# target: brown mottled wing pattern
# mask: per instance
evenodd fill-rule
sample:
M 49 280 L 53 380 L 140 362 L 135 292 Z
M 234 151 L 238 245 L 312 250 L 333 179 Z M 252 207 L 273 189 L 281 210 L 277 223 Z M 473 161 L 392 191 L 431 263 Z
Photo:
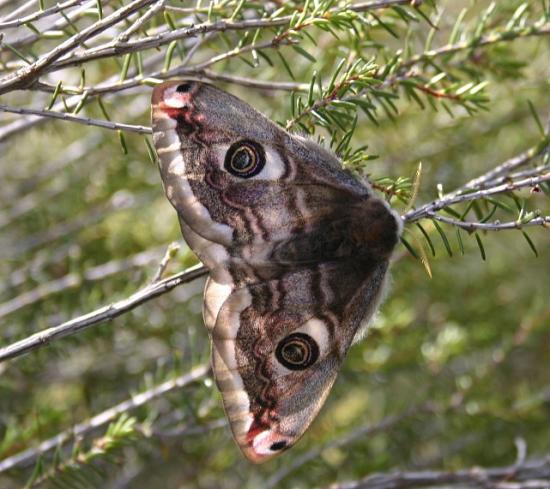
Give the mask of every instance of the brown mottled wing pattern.
M 246 457 L 255 462 L 264 461 L 293 445 L 300 438 L 324 402 L 347 351 L 361 327 L 373 315 L 380 300 L 390 256 L 400 233 L 400 219 L 365 186 L 343 170 L 335 156 L 311 141 L 288 134 L 240 99 L 210 85 L 192 81 L 176 81 L 163 84 L 154 89 L 152 101 L 153 135 L 166 195 L 177 211 L 185 239 L 211 272 L 205 289 L 204 320 L 212 338 L 212 357 L 214 373 L 235 438 Z

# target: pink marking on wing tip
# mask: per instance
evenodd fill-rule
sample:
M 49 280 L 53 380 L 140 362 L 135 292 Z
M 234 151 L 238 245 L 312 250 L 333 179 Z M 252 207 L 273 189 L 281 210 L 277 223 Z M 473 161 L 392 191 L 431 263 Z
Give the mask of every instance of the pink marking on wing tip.
M 174 96 L 186 103 L 191 103 L 191 93 L 187 92 L 173 92 L 172 96 Z
M 250 426 L 248 431 L 246 435 L 246 441 L 248 445 L 252 447 L 255 438 L 261 433 L 270 429 L 270 425 L 264 423 L 255 419 Z

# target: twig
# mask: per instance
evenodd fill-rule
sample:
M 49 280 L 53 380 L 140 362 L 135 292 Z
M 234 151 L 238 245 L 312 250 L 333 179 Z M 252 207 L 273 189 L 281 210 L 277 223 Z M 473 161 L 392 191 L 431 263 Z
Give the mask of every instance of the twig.
M 159 0 L 151 6 L 146 12 L 143 16 L 139 17 L 131 26 L 115 38 L 115 43 L 126 42 L 132 34 L 136 32 L 144 26 L 146 22 L 156 15 L 157 13 L 163 9 L 166 2 L 166 0 Z
M 43 117 L 29 116 L 20 119 L 10 124 L 4 126 L 0 128 L 0 143 L 17 134 L 22 131 L 29 129 L 39 124 L 43 123 L 47 119 Z M 66 100 L 58 102 L 52 107 L 51 111 L 60 113 L 67 108 L 74 109 L 81 100 L 81 96 L 73 96 Z M 157 64 L 164 56 L 161 54 L 156 54 L 147 59 L 144 63 L 144 68 L 148 68 Z M 104 83 L 111 84 L 121 83 L 119 73 L 111 77 Z M 89 90 L 89 97 L 86 99 L 85 104 L 89 103 L 95 98 L 91 96 L 95 94 L 94 90 Z
M 67 12 L 63 11 L 63 15 L 52 23 L 48 22 L 46 31 L 36 33 L 29 30 L 27 35 L 17 36 L 13 41 L 12 46 L 18 48 L 33 44 L 49 34 L 57 32 L 62 32 L 73 23 L 81 19 L 92 9 L 97 5 L 97 0 L 87 0 L 76 7 Z M 102 0 L 103 9 L 105 8 L 114 0 Z M 11 66 L 8 62 L 6 66 Z M 20 34 L 21 30 L 16 32 Z
M 519 173 L 513 178 L 510 172 L 528 163 L 541 154 L 548 150 L 550 142 L 549 136 L 543 138 L 541 142 L 528 150 L 510 159 L 468 182 L 457 189 L 417 209 L 406 212 L 402 217 L 405 222 L 413 222 L 426 217 L 430 217 L 468 230 L 482 229 L 488 230 L 516 229 L 526 226 L 542 225 L 547 226 L 548 222 L 546 217 L 538 217 L 527 222 L 518 221 L 502 223 L 498 222 L 489 223 L 471 222 L 465 222 L 438 215 L 436 212 L 451 205 L 466 201 L 477 200 L 493 194 L 505 192 L 524 187 L 537 187 L 539 183 L 550 180 L 550 172 L 539 171 Z
M 471 180 L 459 188 L 454 194 L 458 194 L 473 189 L 479 189 L 500 184 L 504 182 L 511 171 L 530 162 L 536 157 L 548 149 L 550 142 L 550 136 L 546 136 L 539 144 L 493 168 L 479 177 Z
M 507 176 L 503 176 L 491 181 L 491 184 L 495 185 L 501 183 L 507 179 L 516 179 L 530 177 L 539 175 L 550 171 L 550 165 L 542 165 L 527 170 L 515 172 Z
M 530 26 L 526 28 L 519 28 L 503 32 L 497 32 L 489 34 L 477 39 L 461 42 L 425 52 L 414 56 L 405 61 L 400 64 L 400 69 L 406 69 L 421 62 L 431 60 L 435 58 L 458 52 L 486 46 L 502 42 L 508 42 L 520 37 L 541 36 L 550 35 L 550 23 L 546 23 L 539 26 Z
M 550 216 L 537 217 L 525 222 L 520 221 L 498 222 L 500 221 L 488 222 L 474 222 L 462 221 L 444 216 L 442 216 L 434 212 L 428 212 L 427 215 L 438 221 L 458 227 L 470 231 L 480 230 L 493 231 L 516 229 L 520 229 L 529 226 L 542 226 L 550 229 Z
M 30 78 L 37 79 L 41 74 L 70 66 L 80 65 L 86 62 L 107 57 L 117 56 L 147 49 L 156 48 L 176 40 L 213 32 L 222 32 L 230 30 L 244 30 L 282 26 L 287 25 L 292 19 L 292 15 L 273 19 L 251 19 L 240 21 L 221 20 L 213 23 L 207 23 L 185 27 L 160 33 L 133 41 L 123 42 L 112 41 L 106 44 L 94 47 L 57 61 L 62 56 L 92 35 L 92 30 L 104 30 L 103 25 L 108 18 L 99 21 L 66 41 L 29 67 L 24 67 L 13 75 L 12 79 L 0 80 L 0 94 L 15 88 L 23 88 L 29 85 Z M 383 1 L 362 3 L 348 6 L 349 10 L 356 12 L 362 12 L 386 8 L 391 6 L 409 4 L 411 0 L 387 0 Z M 118 17 L 109 21 L 115 24 L 146 4 L 153 3 L 155 0 L 136 0 L 124 8 L 128 9 L 136 2 L 147 2 L 128 12 L 123 12 L 121 8 L 108 17 Z M 340 8 L 333 8 L 328 11 L 328 16 Z
M 82 273 L 73 272 L 62 277 L 42 284 L 33 289 L 23 293 L 10 300 L 0 304 L 0 319 L 1 319 L 23 308 L 41 301 L 54 294 L 70 289 L 78 287 L 84 282 L 97 281 L 129 269 L 133 267 L 142 267 L 158 259 L 160 253 L 161 247 L 157 247 L 152 250 L 147 250 L 124 259 L 110 261 L 94 267 L 89 268 Z
M 0 363 L 27 353 L 42 347 L 57 339 L 73 334 L 90 327 L 113 319 L 128 311 L 133 309 L 150 300 L 166 293 L 178 286 L 193 280 L 208 273 L 205 267 L 198 265 L 158 282 L 150 284 L 124 299 L 100 308 L 54 327 L 41 331 L 10 345 L 0 349 Z
M 213 80 L 225 82 L 252 88 L 263 90 L 272 90 L 287 91 L 304 92 L 308 90 L 309 85 L 304 83 L 285 81 L 280 82 L 276 81 L 261 80 L 237 76 L 224 73 L 217 73 L 208 69 L 204 69 L 203 73 L 206 78 Z
M 421 487 L 439 487 L 514 489 L 550 489 L 550 456 L 545 459 L 528 461 L 520 465 L 496 468 L 482 468 L 478 467 L 470 469 L 454 471 L 398 471 L 386 474 L 373 474 L 361 480 L 334 484 L 330 485 L 326 489 L 411 489 Z
M 407 222 L 414 222 L 427 216 L 431 216 L 437 211 L 454 204 L 474 200 L 478 200 L 496 194 L 527 187 L 535 187 L 539 184 L 550 180 L 550 173 L 546 173 L 541 175 L 514 181 L 468 193 L 460 193 L 455 192 L 433 201 L 415 210 L 409 212 L 402 217 Z
M 116 45 L 111 44 L 95 47 L 51 64 L 46 71 L 51 72 L 59 69 L 77 65 L 94 60 L 159 47 L 173 41 L 210 32 L 216 32 L 228 30 L 237 30 L 268 27 L 287 24 L 290 18 L 284 17 L 276 20 L 250 20 L 238 22 L 219 21 L 211 24 L 203 24 L 191 27 L 185 27 L 154 36 Z M 508 36 L 492 34 L 480 40 L 475 47 L 481 47 L 512 40 L 519 37 L 550 35 L 550 24 L 536 29 L 511 31 Z M 460 43 L 425 53 L 411 58 L 402 64 L 402 68 L 407 68 L 420 62 L 448 54 L 471 48 L 471 43 Z M 277 35 L 273 41 L 256 45 L 251 45 L 248 50 L 275 47 L 278 39 Z M 0 83 L 0 95 L 3 87 Z
M 151 134 L 152 132 L 150 127 L 135 125 L 114 122 L 105 120 L 101 120 L 78 116 L 71 114 L 47 110 L 30 109 L 8 106 L 0 103 L 0 111 L 29 115 L 35 115 L 45 117 L 54 118 L 66 121 L 74 122 L 91 126 L 95 126 L 113 130 L 120 130 L 142 134 Z
M 27 2 L 11 11 L 10 13 L 1 19 L 0 20 L 3 21 L 8 21 L 16 17 L 22 13 L 30 9 L 34 5 L 36 4 L 34 0 L 27 0 Z
M 98 46 L 68 57 L 51 64 L 45 71 L 50 72 L 95 60 L 102 59 L 107 57 L 118 56 L 148 49 L 158 48 L 173 41 L 197 36 L 213 32 L 222 32 L 228 30 L 238 30 L 258 28 L 264 27 L 268 21 L 253 19 L 239 22 L 234 22 L 223 20 L 212 23 L 201 24 L 190 27 L 185 27 L 153 36 L 142 38 L 132 41 L 114 43 Z M 248 50 L 264 47 L 270 47 L 274 44 L 270 41 L 268 46 L 259 45 L 247 47 Z M 283 25 L 289 21 L 280 22 L 281 18 L 276 21 L 269 21 L 272 25 Z M 0 95 L 2 92 L 2 86 L 0 83 Z
M 307 92 L 308 84 L 288 81 L 279 82 L 277 81 L 266 81 L 250 78 L 237 76 L 224 73 L 217 73 L 208 69 L 197 69 L 193 67 L 187 67 L 183 61 L 180 65 L 168 71 L 161 70 L 150 73 L 148 77 L 144 78 L 140 75 L 131 78 L 127 78 L 121 82 L 99 84 L 95 86 L 88 86 L 80 87 L 63 85 L 63 92 L 70 94 L 81 95 L 87 91 L 89 97 L 97 95 L 101 95 L 110 94 L 123 91 L 132 88 L 145 85 L 150 85 L 152 79 L 156 79 L 163 80 L 178 76 L 183 77 L 190 77 L 212 81 L 218 81 L 264 90 L 294 91 Z M 53 93 L 57 89 L 55 85 L 43 82 L 38 82 L 32 87 L 42 91 Z
M 387 431 L 401 421 L 411 416 L 424 412 L 429 412 L 433 411 L 433 403 L 428 402 L 412 407 L 400 414 L 388 416 L 375 424 L 369 424 L 358 428 L 354 428 L 351 432 L 324 445 L 313 449 L 296 458 L 285 465 L 278 471 L 273 474 L 266 482 L 264 486 L 265 489 L 272 489 L 279 486 L 279 483 L 291 473 L 304 465 L 311 460 L 318 459 L 322 452 L 331 448 L 338 448 L 349 444 L 359 439 L 372 434 Z
M 153 283 L 158 282 L 162 277 L 170 260 L 174 257 L 180 248 L 179 243 L 173 241 L 167 248 L 163 257 L 153 278 L 151 281 Z
M 444 98 L 452 100 L 461 100 L 461 96 L 452 93 L 448 93 L 440 90 L 436 90 L 425 85 L 417 83 L 414 86 L 419 90 L 433 97 L 438 98 Z
M 0 214 L 0 228 L 9 225 L 11 221 L 23 215 L 28 210 L 39 204 L 40 199 L 35 197 L 35 190 L 53 177 L 63 175 L 63 170 L 78 162 L 102 141 L 104 132 L 99 131 L 89 131 L 85 137 L 67 145 L 63 151 L 55 155 L 51 161 L 44 161 L 32 176 L 25 174 L 24 179 L 18 186 L 3 186 L 4 199 L 14 204 Z M 0 178 L 7 178 L 8 173 L 13 177 L 15 168 L 8 166 L 1 174 Z M 48 187 L 60 187 L 54 182 L 47 183 Z M 61 177 L 63 186 L 69 185 L 66 179 Z M 84 178 L 83 172 L 74 175 L 78 178 Z
M 59 3 L 49 8 L 39 11 L 35 12 L 24 17 L 21 17 L 15 20 L 3 22 L 0 22 L 0 29 L 18 27 L 26 24 L 62 11 L 77 5 L 81 4 L 83 0 L 68 0 L 64 2 Z
M 152 3 L 155 0 L 134 0 L 127 5 L 117 10 L 110 15 L 81 30 L 70 38 L 61 43 L 48 53 L 29 65 L 7 76 L 0 80 L 0 95 L 13 90 L 23 88 L 43 74 L 55 61 L 73 49 L 79 46 L 88 39 L 96 35 L 123 20 L 136 11 Z
M 106 410 L 83 422 L 76 425 L 41 443 L 35 448 L 31 448 L 0 461 L 0 473 L 17 467 L 32 464 L 37 457 L 62 445 L 75 438 L 80 437 L 112 421 L 122 414 L 146 404 L 157 398 L 165 395 L 173 390 L 181 388 L 206 376 L 210 370 L 210 365 L 199 365 L 189 372 L 138 394 Z
M 0 259 L 9 256 L 13 258 L 38 247 L 43 246 L 77 231 L 96 222 L 109 212 L 132 208 L 143 202 L 146 194 L 142 194 L 137 196 L 128 192 L 120 192 L 112 195 L 109 201 L 101 203 L 89 209 L 85 210 L 74 218 L 63 221 L 46 229 L 19 239 L 15 235 L 10 235 L 9 245 L 4 243 L 0 248 Z
M 0 110 L 15 113 L 42 117 L 42 119 L 17 121 L 12 125 L 3 126 L 0 130 L 0 142 L 24 129 L 32 127 L 47 118 L 55 118 L 87 125 L 100 127 L 112 130 L 120 130 L 148 135 L 151 131 L 150 127 L 134 125 L 88 118 L 51 110 L 50 111 L 12 107 L 0 104 Z M 219 74 L 207 69 L 185 68 L 184 64 L 167 72 L 159 71 L 151 74 L 150 78 L 163 79 L 178 76 L 188 76 L 226 82 L 259 89 L 293 91 L 306 91 L 308 85 L 294 82 L 274 82 L 257 80 L 220 73 Z M 109 94 L 150 83 L 150 81 L 139 76 L 119 82 L 109 83 L 93 87 L 65 87 L 64 92 L 82 94 L 87 91 L 88 95 L 87 103 L 91 102 L 94 95 Z M 40 82 L 37 87 L 53 92 L 56 87 Z M 77 103 L 76 97 L 66 102 L 68 107 L 74 107 Z M 54 108 L 62 110 L 63 104 L 56 104 Z

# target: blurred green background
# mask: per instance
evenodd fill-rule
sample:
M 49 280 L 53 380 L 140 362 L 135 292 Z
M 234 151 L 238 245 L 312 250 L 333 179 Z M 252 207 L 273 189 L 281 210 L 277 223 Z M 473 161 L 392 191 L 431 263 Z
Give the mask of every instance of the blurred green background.
M 550 453 L 550 234 L 545 228 L 527 230 L 539 253 L 537 258 L 519 231 L 481 233 L 486 254 L 484 261 L 474 237 L 463 232 L 464 254 L 460 253 L 453 228 L 445 227 L 454 255 L 450 257 L 430 222 L 425 223 L 436 246 L 436 257 L 430 257 L 431 279 L 420 262 L 400 246 L 395 254 L 390 291 L 366 339 L 351 350 L 326 405 L 302 440 L 290 451 L 263 466 L 253 466 L 240 455 L 227 427 L 185 432 L 223 418 L 220 396 L 208 377 L 128 413 L 136 422 L 108 457 L 96 461 L 106 476 L 99 488 L 258 488 L 276 484 L 283 488 L 319 487 L 389 469 L 451 469 L 514 464 L 518 440 L 524 440 L 530 458 Z M 175 213 L 164 197 L 157 168 L 150 162 L 143 136 L 125 133 L 126 155 L 115 131 L 50 120 L 1 143 L 0 276 L 1 346 L 128 296 L 151 280 L 169 242 L 181 241 L 182 247 L 166 271 L 174 274 L 197 261 L 182 241 Z M 144 390 L 209 360 L 209 341 L 201 317 L 203 279 L 182 286 L 114 320 L 66 338 L 0 366 L 0 460 L 13 455 Z M 448 65 L 466 79 L 488 79 L 489 109 L 471 114 L 457 107 L 452 118 L 445 110 L 422 109 L 399 92 L 399 115 L 392 120 L 380 111 L 377 125 L 362 115 L 351 145 L 368 144 L 368 153 L 380 156 L 363 167 L 371 179 L 413 177 L 420 160 L 423 166 L 417 205 L 435 198 L 438 182 L 448 191 L 537 143 L 540 133 L 526 101 L 530 100 L 544 122 L 549 113 L 548 38 L 539 36 L 483 48 L 475 74 L 470 60 L 450 59 Z M 327 78 L 346 50 L 384 65 L 386 60 L 373 41 L 352 43 L 344 34 L 339 42 L 326 33 L 312 30 L 320 45 L 303 44 L 318 60 L 311 63 L 289 48 L 283 48 L 296 80 L 308 83 L 315 69 Z M 113 121 L 148 125 L 150 88 L 144 86 L 104 101 Z M 219 82 L 221 87 L 243 98 L 276 121 L 291 118 L 288 92 L 257 90 Z M 398 40 L 382 29 L 371 32 L 374 40 L 394 51 L 409 43 L 413 53 L 422 52 L 429 26 L 422 21 L 408 25 L 394 18 Z M 468 6 L 465 22 L 475 23 L 489 2 L 456 1 L 438 4 L 442 13 L 433 46 L 445 45 L 461 9 Z M 255 68 L 237 58 L 216 66 L 217 72 L 281 82 L 291 79 L 275 56 L 273 68 L 263 61 Z M 340 447 L 329 444 L 393 415 L 401 417 L 389 428 L 362 436 Z M 0 488 L 20 487 L 29 477 L 33 468 L 19 468 L 0 476 Z M 15 92 L 4 98 L 10 105 L 43 106 L 45 99 L 28 92 Z M 501 1 L 491 25 L 498 29 L 523 2 Z M 88 83 L 104 79 L 113 67 L 106 61 L 88 67 Z M 195 55 L 199 61 L 229 48 L 216 38 Z M 523 193 L 531 208 L 550 209 L 548 195 Z M 84 454 L 105 436 L 105 426 L 80 442 Z M 47 293 L 68 275 L 85 279 L 56 293 Z M 85 114 L 102 118 L 96 103 Z M 116 273 L 99 266 L 109 263 L 118 267 Z M 31 303 L 11 311 L 24 297 Z M 70 451 L 59 454 L 61 461 L 71 459 Z M 530 2 L 536 19 L 539 2 Z M 226 34 L 233 43 L 238 34 Z M 32 294 L 46 295 L 34 301 Z

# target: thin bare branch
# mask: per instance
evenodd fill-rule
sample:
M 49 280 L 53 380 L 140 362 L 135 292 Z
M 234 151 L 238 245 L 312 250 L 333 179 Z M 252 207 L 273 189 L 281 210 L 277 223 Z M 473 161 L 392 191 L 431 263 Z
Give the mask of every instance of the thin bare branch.
M 173 391 L 184 387 L 208 375 L 211 366 L 203 364 L 195 367 L 189 372 L 135 395 L 124 401 L 96 415 L 91 418 L 68 429 L 40 443 L 37 447 L 28 449 L 17 454 L 0 461 L 0 473 L 18 467 L 24 467 L 33 463 L 39 456 L 60 446 L 76 438 L 81 437 L 94 430 L 114 420 L 122 414 L 131 411 Z
M 165 7 L 166 0 L 159 0 L 151 6 L 146 12 L 145 14 L 140 17 L 128 28 L 116 37 L 115 43 L 126 42 L 130 37 L 133 34 L 139 30 L 153 17 Z
M 409 68 L 419 63 L 462 51 L 467 51 L 473 48 L 483 47 L 504 42 L 509 42 L 518 38 L 522 38 L 534 36 L 545 36 L 550 34 L 550 23 L 547 22 L 543 24 L 534 25 L 523 28 L 518 28 L 504 32 L 495 32 L 474 40 L 470 40 L 448 45 L 416 55 L 401 63 L 400 68 Z
M 92 48 L 64 58 L 51 64 L 42 71 L 44 73 L 82 64 L 94 60 L 131 53 L 147 49 L 158 48 L 173 41 L 208 33 L 271 27 L 284 26 L 291 20 L 291 16 L 274 19 L 254 19 L 236 22 L 223 20 L 217 22 L 184 27 L 132 41 L 116 43 L 112 42 Z M 503 34 L 499 33 L 488 35 L 476 42 L 475 47 L 483 47 L 502 42 L 508 42 L 520 37 L 541 36 L 550 35 L 550 24 L 539 26 L 533 26 L 527 29 L 516 29 Z M 472 42 L 464 42 L 447 46 L 412 57 L 401 64 L 402 69 L 409 68 L 421 62 L 472 48 Z M 271 42 L 263 43 L 256 46 L 250 46 L 248 50 L 276 47 L 278 36 Z M 350 10 L 357 11 L 369 10 L 366 5 L 350 6 Z M 0 94 L 4 92 L 3 85 L 0 80 Z M 394 2 L 398 3 L 410 3 L 408 2 Z
M 495 194 L 502 193 L 522 188 L 536 188 L 539 184 L 550 180 L 550 172 L 542 172 L 522 178 L 510 179 L 510 171 L 528 163 L 549 149 L 550 141 L 549 137 L 544 137 L 540 143 L 526 151 L 489 170 L 479 177 L 471 180 L 454 191 L 416 209 L 408 212 L 402 217 L 407 222 L 413 222 L 426 217 L 433 217 L 434 213 L 449 206 L 463 202 L 481 199 Z
M 463 193 L 468 190 L 477 189 L 477 190 L 503 183 L 511 172 L 516 169 L 527 164 L 540 154 L 548 150 L 550 143 L 550 136 L 543 139 L 539 144 L 520 154 L 491 169 L 479 177 L 473 179 L 468 182 L 459 188 L 455 193 Z
M 308 84 L 293 82 L 264 81 L 215 72 L 207 69 L 201 69 L 186 67 L 191 57 L 195 51 L 193 47 L 187 53 L 186 59 L 177 67 L 166 72 L 162 70 L 152 72 L 146 79 L 139 74 L 121 81 L 117 75 L 102 83 L 94 86 L 74 87 L 67 86 L 63 88 L 63 93 L 79 95 L 87 94 L 86 104 L 91 103 L 96 95 L 109 95 L 143 85 L 149 85 L 154 81 L 180 76 L 188 76 L 209 81 L 221 81 L 254 88 L 269 90 L 302 91 L 307 90 Z M 45 121 L 48 117 L 59 118 L 85 124 L 116 130 L 127 130 L 131 132 L 147 131 L 143 126 L 136 126 L 69 115 L 64 115 L 65 105 L 72 109 L 79 103 L 80 97 L 74 96 L 64 102 L 56 103 L 51 111 L 34 111 L 34 109 L 22 109 L 9 107 L 10 111 L 30 116 L 4 126 L 0 128 L 0 142 L 22 131 L 35 126 Z M 33 88 L 54 93 L 56 86 L 42 82 L 36 82 Z M 145 67 L 152 65 L 163 59 L 164 55 L 160 54 L 153 56 L 144 63 Z M 201 39 L 193 45 L 200 45 Z
M 33 7 L 37 3 L 33 0 L 27 0 L 24 4 L 18 7 L 13 10 L 7 15 L 4 18 L 0 19 L 1 21 L 6 22 L 14 18 L 15 18 L 24 12 L 27 11 Z
M 509 182 L 499 185 L 468 193 L 452 194 L 445 196 L 408 213 L 402 218 L 407 222 L 413 222 L 427 216 L 431 216 L 435 212 L 455 204 L 475 200 L 483 199 L 493 195 L 523 188 L 535 188 L 540 184 L 544 182 L 550 181 L 550 172 L 537 176 Z
M 184 27 L 152 36 L 141 38 L 137 40 L 116 43 L 112 42 L 105 45 L 101 45 L 72 55 L 49 65 L 45 72 L 50 72 L 95 60 L 114 56 L 118 56 L 148 49 L 158 48 L 174 41 L 197 36 L 213 32 L 221 32 L 229 30 L 239 30 L 265 27 L 269 22 L 270 26 L 285 25 L 290 20 L 285 18 L 270 21 L 259 19 L 255 19 L 237 22 L 233 22 L 225 20 L 221 20 L 214 23 L 208 23 L 196 25 L 189 27 Z M 0 82 L 0 95 L 2 92 L 2 85 Z
M 207 274 L 206 268 L 202 266 L 196 266 L 158 282 L 148 285 L 126 298 L 56 326 L 34 334 L 24 339 L 0 349 L 0 362 L 20 356 L 42 347 L 57 339 L 73 334 L 90 327 L 113 319 L 128 311 L 133 309 L 150 300 L 166 293 L 183 283 L 187 283 L 199 277 Z
M 70 219 L 63 221 L 44 230 L 22 237 L 15 235 L 9 235 L 0 248 L 0 258 L 10 257 L 13 258 L 72 234 L 98 221 L 108 213 L 132 208 L 144 202 L 145 194 L 135 195 L 128 192 L 120 191 L 112 196 L 109 201 L 98 204 L 88 209 Z
M 427 402 L 422 404 L 410 407 L 405 412 L 395 415 L 391 415 L 386 417 L 376 424 L 368 424 L 362 427 L 355 428 L 350 432 L 322 446 L 313 449 L 296 458 L 291 462 L 285 465 L 278 471 L 273 474 L 266 482 L 265 489 L 272 489 L 279 486 L 280 482 L 293 472 L 301 467 L 308 462 L 319 458 L 322 452 L 331 448 L 339 448 L 352 443 L 365 436 L 387 431 L 406 418 L 422 413 L 428 412 L 432 412 L 434 408 L 433 403 Z
M 180 248 L 180 244 L 176 242 L 172 242 L 167 248 L 163 257 L 154 276 L 153 277 L 152 282 L 158 282 L 162 277 L 170 261 L 176 254 Z
M 264 90 L 295 91 L 305 92 L 308 88 L 308 84 L 288 81 L 281 82 L 277 81 L 267 81 L 222 73 L 217 73 L 208 69 L 198 69 L 194 67 L 187 67 L 186 63 L 183 63 L 168 71 L 161 70 L 153 72 L 146 78 L 139 75 L 112 83 L 106 83 L 93 86 L 84 86 L 80 87 L 72 86 L 63 86 L 63 93 L 74 95 L 81 95 L 87 93 L 89 97 L 114 93 L 145 85 L 149 86 L 152 80 L 162 80 L 172 78 L 177 76 L 184 77 L 190 77 L 207 81 L 218 81 Z M 44 82 L 37 82 L 33 88 L 42 91 L 53 93 L 57 89 L 55 85 Z
M 29 129 L 44 122 L 49 119 L 42 117 L 38 117 L 33 115 L 29 115 L 9 124 L 5 125 L 0 128 L 0 143 L 21 132 Z M 71 97 L 63 101 L 56 102 L 51 109 L 52 112 L 62 113 L 66 108 L 73 109 L 81 102 L 83 93 L 79 91 L 77 95 Z M 163 54 L 158 54 L 150 57 L 143 63 L 144 69 L 148 69 L 154 66 L 162 60 L 164 56 Z M 104 83 L 114 85 L 121 82 L 118 74 L 107 79 Z M 84 102 L 85 105 L 93 101 L 96 93 L 93 89 L 88 91 L 88 97 Z M 142 83 L 144 81 L 140 76 Z
M 138 9 L 154 2 L 154 0 L 136 0 L 124 8 L 116 11 L 108 17 L 96 23 L 62 43 L 48 54 L 42 57 L 30 66 L 22 68 L 15 73 L 0 81 L 0 94 L 18 88 L 29 87 L 30 81 L 35 80 L 42 74 L 63 68 L 79 65 L 86 62 L 107 57 L 117 56 L 147 49 L 156 48 L 176 40 L 192 37 L 212 32 L 222 32 L 230 30 L 244 30 L 282 26 L 288 25 L 293 16 L 287 16 L 274 19 L 251 19 L 240 21 L 222 20 L 212 23 L 205 23 L 163 32 L 133 41 L 122 42 L 116 39 L 106 44 L 98 46 L 67 56 L 61 60 L 58 59 L 66 54 L 85 40 L 127 17 Z M 348 6 L 349 10 L 359 12 L 381 9 L 397 5 L 409 4 L 411 0 L 385 0 L 387 1 L 371 2 Z M 339 8 L 332 8 L 326 15 L 330 15 Z
M 40 41 L 42 39 L 60 34 L 65 36 L 64 32 L 66 31 L 68 27 L 84 18 L 97 7 L 97 0 L 89 0 L 82 3 L 69 11 L 63 11 L 63 15 L 59 16 L 53 23 L 46 21 L 44 30 L 37 33 L 29 30 L 27 35 L 21 36 L 21 29 L 15 31 L 18 35 L 13 41 L 12 46 L 18 48 L 26 47 Z M 101 4 L 104 10 L 115 0 L 102 0 Z M 15 66 L 13 62 L 5 63 L 9 69 L 17 69 L 22 67 L 22 65 Z M 41 27 L 42 20 L 38 20 L 37 25 Z
M 151 250 L 147 250 L 124 259 L 110 261 L 94 267 L 89 268 L 82 273 L 73 272 L 62 277 L 39 285 L 35 288 L 20 295 L 4 303 L 0 304 L 0 319 L 1 319 L 23 308 L 44 300 L 54 294 L 81 286 L 84 282 L 88 282 L 102 280 L 108 277 L 134 267 L 143 267 L 154 261 L 158 260 L 163 247 L 157 247 Z
M 48 53 L 42 56 L 37 60 L 28 66 L 24 67 L 0 80 L 0 94 L 26 87 L 40 76 L 57 60 L 75 48 L 79 46 L 88 39 L 98 34 L 128 17 L 132 13 L 152 3 L 155 0 L 134 0 L 126 6 L 117 10 L 110 15 L 81 30 L 70 38 L 61 43 Z
M 444 216 L 442 216 L 434 212 L 428 212 L 428 216 L 429 216 L 438 221 L 448 224 L 470 231 L 481 230 L 490 231 L 494 231 L 516 229 L 521 229 L 525 227 L 540 226 L 550 229 L 550 216 L 537 217 L 523 222 L 521 220 L 505 222 L 496 221 L 492 222 L 476 222 L 462 221 Z
M 43 162 L 33 175 L 26 174 L 20 185 L 14 186 L 6 186 L 2 187 L 4 201 L 13 204 L 0 213 L 0 228 L 8 225 L 26 212 L 40 205 L 41 197 L 36 195 L 37 188 L 57 175 L 61 175 L 63 170 L 79 161 L 102 141 L 104 133 L 99 131 L 90 131 L 85 137 L 67 145 L 63 151 L 53 156 L 52 160 Z M 0 174 L 2 178 L 6 178 L 7 173 L 14 175 L 14 167 L 7 166 Z M 64 187 L 54 182 L 48 183 L 48 191 L 54 193 L 53 186 L 62 191 Z M 84 176 L 77 173 L 75 178 L 81 178 Z
M 326 489 L 407 489 L 435 487 L 482 488 L 505 489 L 550 489 L 550 456 L 543 459 L 528 461 L 521 464 L 515 464 L 507 467 L 491 468 L 475 467 L 471 469 L 452 471 L 397 471 L 390 473 L 372 474 L 361 480 L 332 484 Z
M 65 2 L 59 3 L 49 8 L 39 11 L 33 13 L 23 17 L 20 17 L 14 20 L 4 22 L 0 22 L 0 29 L 18 27 L 37 20 L 57 13 L 70 8 L 77 5 L 81 4 L 83 0 L 66 0 Z
M 305 83 L 286 81 L 267 81 L 232 75 L 223 72 L 217 73 L 208 69 L 204 69 L 203 72 L 205 78 L 215 81 L 219 81 L 252 88 L 263 90 L 293 91 L 298 92 L 304 92 L 308 90 L 309 85 Z
M 3 104 L 0 104 L 0 111 L 8 112 L 27 115 L 34 115 L 49 118 L 53 118 L 73 122 L 90 126 L 95 126 L 113 130 L 118 130 L 143 134 L 151 134 L 152 132 L 150 127 L 135 125 L 114 122 L 106 120 L 102 120 L 89 118 L 66 113 L 47 110 L 30 109 L 7 106 Z
M 529 169 L 512 173 L 506 176 L 499 177 L 492 181 L 491 180 L 491 184 L 496 185 L 501 183 L 507 179 L 513 179 L 517 180 L 517 179 L 530 177 L 539 175 L 545 173 L 550 172 L 550 165 L 542 165 L 534 168 Z

